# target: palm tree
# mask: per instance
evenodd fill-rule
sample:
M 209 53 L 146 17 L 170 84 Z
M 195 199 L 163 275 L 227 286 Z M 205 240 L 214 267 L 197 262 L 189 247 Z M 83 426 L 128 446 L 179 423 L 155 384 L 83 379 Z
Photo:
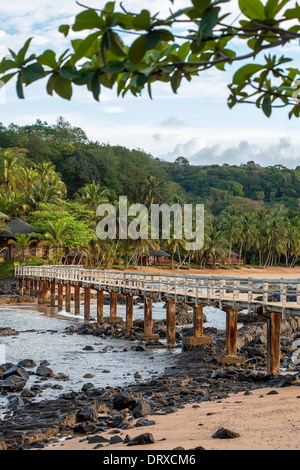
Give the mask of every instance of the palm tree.
M 23 260 L 23 264 L 25 264 L 26 258 L 26 250 L 37 240 L 33 239 L 32 240 L 33 234 L 28 235 L 22 234 L 15 234 L 15 239 L 9 240 L 8 244 L 13 244 L 20 252 L 21 250 Z
M 18 178 L 20 170 L 20 161 L 18 157 L 11 151 L 7 150 L 4 154 L 4 158 L 2 164 L 1 178 L 3 182 L 4 186 L 5 193 L 8 194 L 11 189 L 16 189 L 17 187 Z
M 145 186 L 144 189 L 143 196 L 144 194 L 144 200 L 145 204 L 149 207 L 154 203 L 161 204 L 163 201 L 164 196 L 163 195 L 163 184 L 162 182 L 157 180 L 158 179 L 150 175 L 150 177 Z
M 103 204 L 108 203 L 109 197 L 111 192 L 107 189 L 102 188 L 99 184 L 96 184 L 94 180 L 93 183 L 87 185 L 78 192 L 77 198 L 79 201 L 88 206 L 90 210 L 96 211 L 99 205 Z
M 63 248 L 65 243 L 68 239 L 67 226 L 66 222 L 62 220 L 58 220 L 54 222 L 49 222 L 45 229 L 44 237 L 45 241 L 45 244 L 49 245 L 55 252 L 55 265 L 59 264 L 60 258 L 60 254 Z
M 180 239 L 176 238 L 174 234 L 172 234 L 170 239 L 166 240 L 165 239 L 164 246 L 166 250 L 171 251 L 172 255 L 172 268 L 174 268 L 174 257 L 176 252 L 177 252 L 179 260 L 180 265 L 181 263 L 181 254 L 183 254 L 186 248 L 186 242 L 184 239 Z

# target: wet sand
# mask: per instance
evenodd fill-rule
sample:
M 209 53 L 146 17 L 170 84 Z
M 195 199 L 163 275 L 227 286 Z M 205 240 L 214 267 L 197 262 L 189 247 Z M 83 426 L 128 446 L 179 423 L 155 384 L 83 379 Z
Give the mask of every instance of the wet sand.
M 294 386 L 285 388 L 255 390 L 249 395 L 242 393 L 232 395 L 228 398 L 218 401 L 202 403 L 198 405 L 189 404 L 185 408 L 174 413 L 162 416 L 148 416 L 147 418 L 155 421 L 155 425 L 135 428 L 124 431 L 117 435 L 124 439 L 127 434 L 132 438 L 140 434 L 148 432 L 152 433 L 156 443 L 142 446 L 128 446 L 124 444 L 105 445 L 99 449 L 112 452 L 119 450 L 127 451 L 142 450 L 149 452 L 153 450 L 171 450 L 179 446 L 187 450 L 200 446 L 207 450 L 300 450 L 299 436 L 300 420 L 300 387 Z M 92 450 L 97 444 L 89 444 L 81 437 L 58 443 L 45 447 L 45 450 Z M 221 428 L 226 428 L 239 434 L 241 436 L 233 439 L 212 439 L 213 434 Z M 105 432 L 100 435 L 109 439 L 112 435 Z M 271 390 L 279 393 L 268 395 Z

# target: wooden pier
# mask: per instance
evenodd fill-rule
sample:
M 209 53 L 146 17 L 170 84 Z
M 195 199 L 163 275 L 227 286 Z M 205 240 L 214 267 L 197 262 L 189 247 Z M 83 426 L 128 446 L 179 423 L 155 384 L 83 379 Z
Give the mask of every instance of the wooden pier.
M 147 340 L 159 338 L 153 333 L 152 301 L 165 301 L 167 305 L 166 325 L 167 329 L 167 346 L 175 346 L 175 322 L 176 302 L 182 301 L 192 306 L 194 311 L 193 324 L 193 336 L 181 338 L 183 349 L 193 348 L 212 343 L 212 338 L 203 336 L 203 307 L 208 306 L 215 306 L 226 313 L 226 353 L 220 360 L 223 364 L 242 363 L 242 358 L 237 357 L 237 320 L 239 311 L 256 312 L 267 317 L 267 362 L 268 372 L 276 374 L 280 369 L 280 321 L 291 315 L 300 315 L 300 279 L 279 279 L 271 280 L 248 278 L 249 279 L 212 276 L 208 277 L 192 275 L 155 273 L 151 274 L 122 271 L 87 270 L 80 267 L 64 266 L 47 266 L 37 267 L 24 266 L 15 268 L 15 276 L 19 279 L 20 295 L 24 291 L 29 295 L 38 295 L 43 303 L 49 301 L 52 307 L 58 306 L 58 311 L 63 311 L 63 302 L 65 298 L 65 310 L 71 313 L 71 289 L 74 288 L 75 314 L 80 314 L 80 292 L 84 289 L 84 319 L 90 321 L 91 290 L 97 291 L 97 323 L 108 322 L 117 323 L 122 321 L 122 317 L 117 317 L 117 293 L 126 295 L 126 328 L 133 328 L 133 297 L 138 296 L 144 298 L 144 330 L 143 339 Z M 103 317 L 103 292 L 110 293 L 110 317 Z

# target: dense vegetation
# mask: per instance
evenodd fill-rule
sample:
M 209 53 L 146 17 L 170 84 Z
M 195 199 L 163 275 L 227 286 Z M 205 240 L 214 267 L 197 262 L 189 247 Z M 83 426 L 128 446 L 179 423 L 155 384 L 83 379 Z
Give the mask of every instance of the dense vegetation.
M 87 253 L 90 266 L 137 263 L 140 255 L 151 244 L 155 247 L 164 246 L 178 263 L 191 263 L 202 266 L 228 263 L 227 250 L 235 250 L 245 262 L 262 266 L 280 263 L 293 266 L 299 258 L 300 246 L 299 199 L 300 195 L 300 166 L 294 171 L 279 165 L 263 168 L 253 162 L 238 166 L 223 165 L 193 166 L 183 157 L 179 157 L 174 163 L 162 161 L 140 150 L 129 150 L 120 146 L 113 146 L 90 141 L 82 129 L 73 127 L 60 117 L 54 126 L 40 121 L 32 125 L 22 127 L 12 124 L 7 127 L 0 125 L 0 211 L 10 218 L 20 217 L 35 226 L 40 238 L 51 246 L 50 261 L 59 262 L 67 251 Z M 118 196 L 128 196 L 128 203 L 139 202 L 148 206 L 152 203 L 204 203 L 206 212 L 205 223 L 205 243 L 202 250 L 195 252 L 185 252 L 185 240 L 177 240 L 172 237 L 168 240 L 100 241 L 96 238 L 95 229 L 97 222 L 96 209 L 101 202 L 118 203 Z M 22 252 L 22 240 L 19 246 Z

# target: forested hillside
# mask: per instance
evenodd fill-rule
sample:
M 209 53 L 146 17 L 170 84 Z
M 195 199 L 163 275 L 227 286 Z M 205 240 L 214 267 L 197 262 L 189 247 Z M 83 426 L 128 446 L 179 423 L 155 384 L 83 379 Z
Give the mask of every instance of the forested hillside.
M 55 232 L 54 224 L 66 222 L 65 232 L 61 226 L 61 240 L 56 251 L 82 249 L 85 243 L 99 243 L 94 239 L 95 211 L 101 201 L 116 203 L 119 196 L 127 196 L 130 203 L 137 202 L 149 205 L 153 202 L 205 203 L 206 223 L 205 245 L 201 253 L 185 254 L 184 245 L 173 239 L 166 241 L 164 245 L 178 261 L 185 260 L 198 264 L 225 262 L 227 249 L 235 249 L 246 262 L 259 265 L 279 263 L 296 264 L 300 252 L 299 233 L 300 168 L 293 170 L 278 165 L 264 168 L 252 162 L 238 166 L 222 165 L 192 165 L 183 157 L 178 157 L 174 163 L 163 161 L 140 150 L 132 150 L 119 146 L 104 145 L 105 136 L 99 135 L 99 142 L 91 142 L 82 129 L 73 127 L 61 117 L 54 126 L 38 120 L 34 125 L 20 126 L 12 124 L 8 126 L 0 125 L 0 211 L 12 218 L 18 216 L 38 226 L 41 233 Z M 126 247 L 117 242 L 108 261 L 112 263 L 117 260 L 138 259 L 138 252 L 147 249 L 146 245 Z M 96 258 L 96 265 L 107 250 L 99 245 Z M 79 221 L 83 224 L 78 232 L 78 238 L 74 237 L 74 222 Z M 162 245 L 162 240 L 158 240 L 158 244 Z

